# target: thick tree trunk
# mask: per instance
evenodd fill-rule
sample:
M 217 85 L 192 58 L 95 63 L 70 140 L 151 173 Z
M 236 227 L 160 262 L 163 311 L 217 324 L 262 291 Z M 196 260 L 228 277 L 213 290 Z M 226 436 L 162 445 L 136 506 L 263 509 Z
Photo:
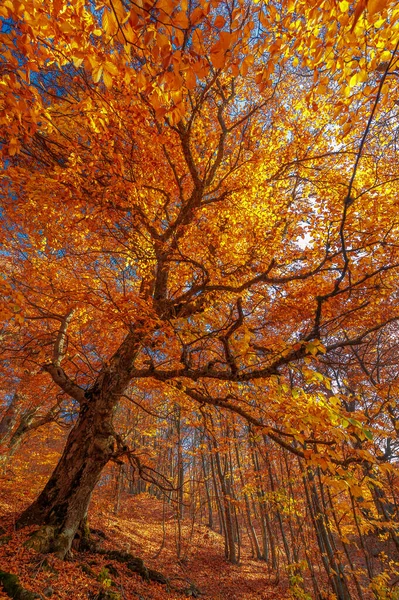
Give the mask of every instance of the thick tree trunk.
M 61 559 L 69 552 L 75 535 L 81 539 L 87 539 L 87 526 L 86 517 L 91 495 L 104 467 L 113 455 L 115 438 L 112 423 L 114 409 L 130 382 L 132 366 L 145 336 L 141 322 L 136 328 L 132 328 L 116 352 L 100 373 L 92 388 L 85 393 L 72 382 L 65 383 L 66 375 L 59 366 L 59 361 L 47 367 L 55 382 L 60 382 L 64 389 L 71 390 L 79 400 L 81 407 L 77 422 L 70 432 L 62 457 L 45 487 L 39 496 L 18 520 L 18 527 L 34 524 L 43 526 L 39 536 L 44 545 L 39 549 L 43 552 L 55 552 Z
M 71 548 L 72 542 L 78 530 L 86 515 L 91 495 L 105 465 L 113 453 L 114 438 L 112 434 L 111 420 L 112 410 L 108 415 L 99 414 L 96 404 L 93 399 L 82 407 L 77 423 L 70 432 L 62 457 L 47 484 L 39 496 L 29 508 L 22 514 L 18 522 L 19 527 L 34 524 L 47 526 L 48 540 L 48 546 L 45 550 L 54 552 L 61 557 L 65 556 Z

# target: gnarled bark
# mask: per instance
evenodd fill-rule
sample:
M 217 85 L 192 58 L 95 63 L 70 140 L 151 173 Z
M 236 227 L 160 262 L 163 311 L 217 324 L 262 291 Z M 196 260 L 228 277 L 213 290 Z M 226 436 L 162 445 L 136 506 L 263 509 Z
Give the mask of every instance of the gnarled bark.
M 54 539 L 49 539 L 48 550 L 56 552 L 62 558 L 70 549 L 73 539 L 86 515 L 91 495 L 105 465 L 113 454 L 114 448 L 112 430 L 110 420 L 104 420 L 97 414 L 95 404 L 88 403 L 82 409 L 78 421 L 70 433 L 64 452 L 56 468 L 42 492 L 34 502 L 21 516 L 18 522 L 18 526 L 34 524 L 52 526 L 54 530 Z
M 145 335 L 140 328 L 132 329 L 113 357 L 100 373 L 92 388 L 85 393 L 81 390 L 78 395 L 82 398 L 79 416 L 68 437 L 64 451 L 59 462 L 44 489 L 38 497 L 24 512 L 18 520 L 18 527 L 35 524 L 41 526 L 46 538 L 40 550 L 54 552 L 63 559 L 70 550 L 74 538 L 78 531 L 88 529 L 85 521 L 91 496 L 104 467 L 114 454 L 114 445 L 115 439 L 112 423 L 114 408 L 130 382 L 132 365 Z

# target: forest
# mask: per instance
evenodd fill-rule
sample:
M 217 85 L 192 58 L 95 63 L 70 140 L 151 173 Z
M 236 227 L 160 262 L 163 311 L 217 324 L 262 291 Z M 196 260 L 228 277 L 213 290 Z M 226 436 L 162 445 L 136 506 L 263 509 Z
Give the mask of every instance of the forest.
M 217 600 L 399 600 L 399 203 L 399 4 L 389 0 L 3 0 L 0 9 L 0 599 L 173 600 L 189 597 Z

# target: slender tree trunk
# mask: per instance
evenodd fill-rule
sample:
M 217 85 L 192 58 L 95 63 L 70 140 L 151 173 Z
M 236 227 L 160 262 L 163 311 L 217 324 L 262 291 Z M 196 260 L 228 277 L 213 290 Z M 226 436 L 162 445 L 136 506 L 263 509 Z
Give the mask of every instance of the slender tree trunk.
M 0 468 L 4 471 L 12 457 L 18 449 L 30 427 L 30 426 L 39 407 L 22 410 L 19 404 L 21 397 L 18 393 L 15 393 L 0 422 L 0 444 L 2 447 L 0 454 Z M 20 416 L 20 421 L 17 427 L 15 427 Z
M 21 445 L 27 434 L 32 428 L 31 426 L 38 408 L 30 409 L 24 411 L 17 427 L 13 432 L 9 431 L 7 443 L 5 445 L 5 450 L 0 457 L 0 464 L 2 465 L 2 469 L 5 470 L 14 455 Z M 7 439 L 5 435 L 3 439 Z
M 204 485 L 206 494 L 206 498 L 208 510 L 208 527 L 213 530 L 214 525 L 213 520 L 213 516 L 212 501 L 210 492 L 209 487 L 209 466 L 206 462 L 206 460 L 203 452 L 201 452 L 202 467 L 204 476 Z
M 0 420 L 0 443 L 4 443 L 11 435 L 18 418 L 19 410 L 18 404 L 20 399 L 20 395 L 16 392 L 13 396 L 11 401 Z
M 363 593 L 358 579 L 356 575 L 356 571 L 346 542 L 344 541 L 339 520 L 336 513 L 331 493 L 329 488 L 327 487 L 328 498 L 331 509 L 331 513 L 333 517 L 336 529 L 340 537 L 341 543 L 348 561 L 350 567 L 351 575 L 357 590 L 360 600 L 364 600 Z
M 225 532 L 226 530 L 224 514 L 217 481 L 214 462 L 214 458 L 212 454 L 210 454 L 210 461 L 212 474 L 212 478 L 214 491 L 216 502 L 219 520 L 219 528 L 220 534 L 224 535 L 226 542 L 226 536 Z
M 388 499 L 384 489 L 375 484 L 374 481 L 378 482 L 377 478 L 370 465 L 369 465 L 364 470 L 370 481 L 369 489 L 370 489 L 375 506 L 378 513 L 383 522 L 380 527 L 384 532 L 388 532 L 395 545 L 397 550 L 399 551 L 399 537 L 398 514 L 395 504 Z M 388 522 L 389 527 L 386 526 Z
M 40 407 L 28 408 L 21 412 L 18 426 L 14 429 L 16 423 L 19 415 L 18 407 L 13 406 L 15 398 L 18 400 L 19 396 L 16 394 L 9 408 L 0 423 L 0 444 L 4 445 L 4 450 L 0 455 L 0 467 L 4 471 L 13 457 L 27 437 L 29 433 L 54 420 L 59 409 L 58 403 L 51 408 L 46 414 L 37 416 Z
M 250 505 L 248 495 L 246 491 L 243 494 L 245 503 L 249 535 L 254 554 L 254 555 L 258 560 L 262 559 L 262 553 L 260 548 L 259 543 L 254 526 L 252 521 Z M 245 487 L 245 483 L 241 465 L 238 446 L 236 440 L 235 445 L 236 458 L 241 485 L 243 489 Z
M 119 514 L 121 498 L 124 482 L 124 470 L 125 464 L 121 464 L 117 466 L 116 482 L 115 489 L 115 498 L 113 512 L 115 516 Z
M 268 529 L 266 521 L 266 514 L 267 508 L 265 504 L 265 494 L 262 486 L 260 470 L 257 452 L 253 442 L 251 442 L 251 456 L 256 478 L 256 493 L 258 501 L 259 511 L 259 521 L 261 529 L 262 545 L 262 549 L 261 558 L 267 562 L 269 561 L 269 544 Z
M 303 478 L 306 496 L 315 529 L 316 536 L 320 551 L 324 567 L 329 578 L 334 592 L 339 600 L 350 600 L 350 595 L 343 567 L 334 551 L 333 542 L 328 527 L 328 518 L 320 501 L 319 494 L 315 482 L 314 474 L 311 469 L 303 470 Z
M 222 494 L 224 512 L 225 524 L 226 558 L 233 564 L 237 564 L 237 555 L 234 537 L 234 525 L 232 512 L 227 489 L 226 484 L 225 475 L 222 470 L 219 453 L 215 452 L 215 460 L 221 488 Z M 216 444 L 214 449 L 217 450 Z

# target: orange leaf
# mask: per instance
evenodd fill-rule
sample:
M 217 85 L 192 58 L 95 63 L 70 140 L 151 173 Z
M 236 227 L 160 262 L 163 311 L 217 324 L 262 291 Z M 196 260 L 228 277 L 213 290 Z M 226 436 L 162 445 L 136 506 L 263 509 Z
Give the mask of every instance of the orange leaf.
M 189 22 L 187 17 L 184 11 L 181 11 L 173 18 L 173 22 L 175 26 L 183 29 L 187 29 L 189 26 Z
M 194 72 L 192 71 L 194 70 L 189 69 L 186 74 L 185 83 L 186 83 L 186 87 L 191 90 L 195 88 L 196 86 L 196 77 Z
M 226 60 L 226 56 L 224 51 L 220 51 L 220 52 L 213 53 L 212 52 L 210 56 L 212 64 L 216 69 L 221 69 L 224 67 Z
M 388 3 L 388 0 L 368 0 L 367 8 L 368 10 L 369 15 L 372 16 L 380 12 L 385 8 Z
M 218 28 L 222 28 L 225 24 L 225 19 L 223 16 L 219 15 L 220 16 L 217 16 L 214 22 L 214 26 Z

